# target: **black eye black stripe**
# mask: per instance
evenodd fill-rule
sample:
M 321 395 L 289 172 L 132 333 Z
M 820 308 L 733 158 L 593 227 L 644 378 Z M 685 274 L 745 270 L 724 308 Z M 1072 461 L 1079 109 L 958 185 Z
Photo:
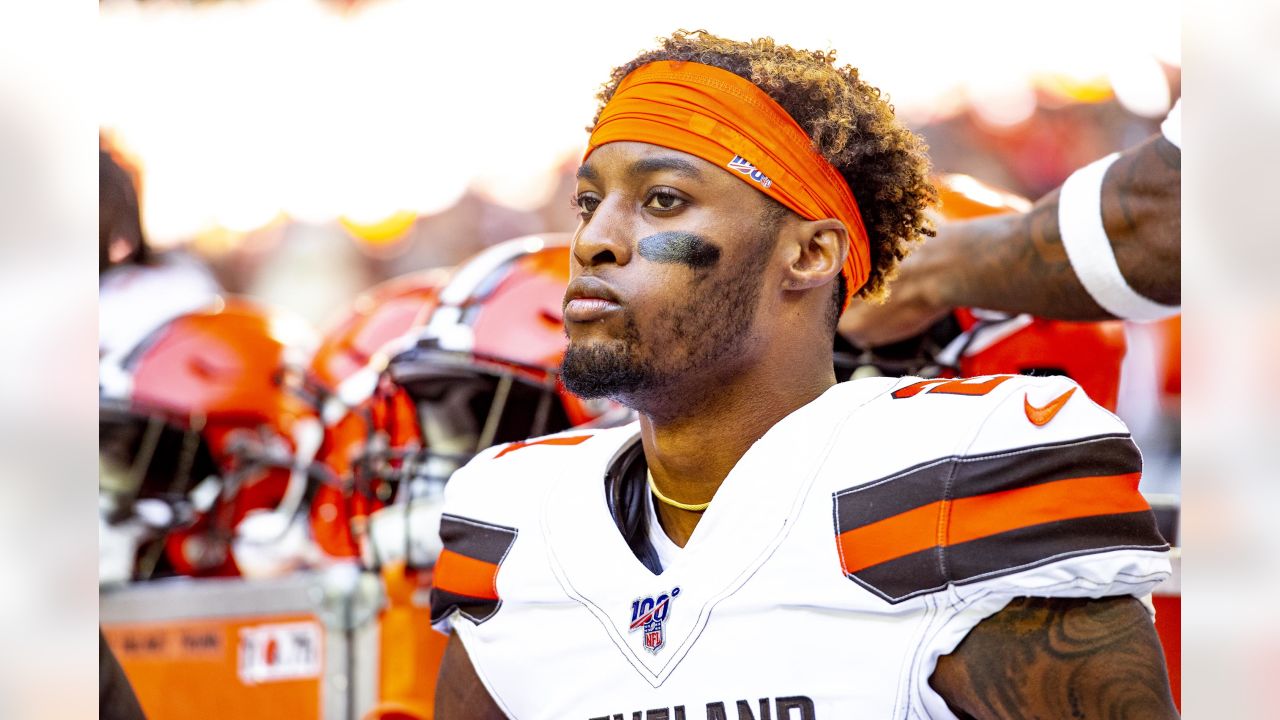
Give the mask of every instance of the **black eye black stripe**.
M 653 262 L 682 264 L 695 269 L 705 269 L 717 264 L 722 253 L 719 247 L 697 234 L 677 231 L 669 231 L 655 234 L 639 240 L 637 252 L 640 256 Z

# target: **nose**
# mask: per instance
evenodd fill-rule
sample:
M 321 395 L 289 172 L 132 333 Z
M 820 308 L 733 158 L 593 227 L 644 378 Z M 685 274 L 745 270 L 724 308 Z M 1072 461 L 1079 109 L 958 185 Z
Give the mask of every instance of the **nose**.
M 608 264 L 625 265 L 631 260 L 631 246 L 617 212 L 613 211 L 612 204 L 607 197 L 596 209 L 589 220 L 580 225 L 572 240 L 572 250 L 575 262 L 586 268 Z

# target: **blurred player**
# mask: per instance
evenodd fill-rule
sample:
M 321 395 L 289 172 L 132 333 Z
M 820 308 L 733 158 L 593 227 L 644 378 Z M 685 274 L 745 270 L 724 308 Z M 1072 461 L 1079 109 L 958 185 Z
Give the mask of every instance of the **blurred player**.
M 885 345 L 863 348 L 854 345 L 837 332 L 835 339 L 836 376 L 838 381 L 875 375 L 918 375 L 924 377 L 967 377 L 1006 373 L 1043 376 L 1058 375 L 1073 379 L 1096 402 L 1113 413 L 1116 409 L 1126 348 L 1124 326 L 1118 320 L 1086 323 L 1049 320 L 1026 315 L 961 308 L 944 316 L 920 334 Z M 940 233 L 951 223 L 979 217 L 1025 212 L 1032 204 L 1025 199 L 963 175 L 951 174 L 938 177 Z
M 213 275 L 198 261 L 180 250 L 158 254 L 150 248 L 143 231 L 137 194 L 132 176 L 108 150 L 99 148 L 99 183 L 100 259 L 99 294 L 99 356 L 126 353 L 159 325 L 180 314 L 207 305 L 221 290 Z
M 321 426 L 295 385 L 310 344 L 309 329 L 298 318 L 240 299 L 228 298 L 163 324 L 119 359 L 109 354 L 100 365 L 101 540 L 104 583 L 176 574 L 199 576 L 274 576 L 309 563 L 314 554 L 299 515 L 305 511 L 313 457 L 321 441 Z
M 840 332 L 856 344 L 879 345 L 913 335 L 954 307 L 975 307 L 1068 320 L 1126 319 L 1148 322 L 1180 313 L 1181 112 L 1179 99 L 1161 127 L 1161 133 L 1132 148 L 1108 156 L 1073 173 L 1062 186 L 1039 200 L 1027 212 L 949 225 L 904 262 L 892 284 L 893 296 L 887 304 L 856 303 L 841 318 Z
M 564 309 L 569 341 L 562 372 L 566 387 L 582 397 L 611 397 L 638 411 L 640 422 L 611 430 L 579 430 L 493 448 L 454 475 L 448 487 L 432 601 L 435 619 L 453 630 L 436 697 L 438 717 L 721 718 L 1111 716 L 1137 708 L 1147 717 L 1174 716 L 1158 640 L 1140 598 L 1170 573 L 1166 546 L 1136 488 L 1140 459 L 1123 426 L 1065 379 L 998 375 L 965 380 L 872 378 L 836 385 L 829 353 L 837 318 L 853 296 L 878 298 L 899 258 L 931 227 L 925 211 L 935 198 L 923 146 L 896 121 L 881 94 L 825 53 L 795 50 L 767 39 L 744 43 L 683 31 L 613 72 L 580 169 L 575 201 L 580 212 Z

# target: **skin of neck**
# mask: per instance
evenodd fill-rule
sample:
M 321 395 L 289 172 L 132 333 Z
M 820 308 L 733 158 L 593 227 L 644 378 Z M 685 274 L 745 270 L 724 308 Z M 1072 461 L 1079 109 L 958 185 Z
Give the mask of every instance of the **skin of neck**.
M 830 287 L 821 290 L 785 291 L 759 309 L 751 343 L 753 351 L 713 373 L 701 373 L 654 396 L 677 399 L 665 403 L 649 402 L 640 412 L 641 437 L 646 460 L 655 483 L 666 497 L 691 505 L 709 502 L 734 466 L 752 445 L 780 420 L 812 401 L 836 383 L 831 360 L 831 332 L 814 317 L 822 317 L 823 303 L 829 302 Z M 684 547 L 703 514 L 683 510 L 654 499 L 660 525 L 678 546 Z

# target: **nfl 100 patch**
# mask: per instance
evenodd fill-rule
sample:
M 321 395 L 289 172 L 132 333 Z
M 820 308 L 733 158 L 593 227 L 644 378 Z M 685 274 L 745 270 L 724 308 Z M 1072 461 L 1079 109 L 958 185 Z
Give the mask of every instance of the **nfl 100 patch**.
M 631 611 L 630 632 L 642 630 L 644 649 L 655 654 L 665 645 L 665 635 L 664 624 L 670 614 L 671 605 L 681 591 L 679 587 L 674 587 L 670 592 L 652 596 L 640 597 L 633 601 Z

